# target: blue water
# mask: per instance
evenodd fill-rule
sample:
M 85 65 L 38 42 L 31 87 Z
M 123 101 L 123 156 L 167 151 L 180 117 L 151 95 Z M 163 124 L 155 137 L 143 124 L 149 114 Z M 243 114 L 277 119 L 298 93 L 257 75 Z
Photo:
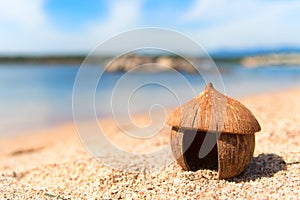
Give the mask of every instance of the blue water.
M 73 85 L 79 66 L 71 65 L 49 65 L 9 64 L 0 64 L 0 136 L 27 132 L 56 126 L 73 120 L 72 107 L 72 95 Z M 176 73 L 166 72 L 162 73 L 133 73 L 129 74 L 119 73 L 105 73 L 99 83 L 95 96 L 96 116 L 101 117 L 112 116 L 111 105 L 113 103 L 114 113 L 118 115 L 122 115 L 127 112 L 127 107 L 132 114 L 148 111 L 151 106 L 159 104 L 166 108 L 170 108 L 179 105 L 178 99 L 183 102 L 195 96 L 190 90 L 194 90 L 197 93 L 204 89 L 205 83 L 202 76 L 190 74 L 182 74 L 185 79 L 191 84 L 192 88 L 188 88 L 185 82 Z M 281 90 L 287 88 L 300 86 L 300 66 L 292 66 L 288 67 L 284 66 L 250 69 L 244 68 L 236 64 L 232 65 L 220 65 L 226 94 L 238 98 L 248 95 Z M 83 97 L 91 89 L 82 87 L 81 91 Z M 208 73 L 206 76 L 212 80 L 216 79 L 217 75 Z M 83 115 L 87 118 L 91 117 L 89 113 L 85 113 L 83 105 L 82 110 Z M 151 83 L 139 88 L 136 87 L 146 82 Z M 89 74 L 86 74 L 86 81 L 89 82 Z M 114 89 L 116 90 L 112 99 L 111 97 Z M 160 83 L 162 83 L 167 87 L 162 87 Z M 91 72 L 96 69 L 90 68 Z M 172 89 L 174 94 L 167 88 Z

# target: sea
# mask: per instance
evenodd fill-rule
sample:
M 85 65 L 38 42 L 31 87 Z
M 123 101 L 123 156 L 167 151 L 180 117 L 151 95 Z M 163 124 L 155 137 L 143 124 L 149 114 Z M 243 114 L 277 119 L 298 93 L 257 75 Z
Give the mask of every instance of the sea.
M 142 72 L 104 72 L 95 86 L 88 84 L 92 76 L 96 74 L 100 66 L 90 67 L 86 73 L 81 74 L 81 86 L 74 88 L 74 83 L 80 68 L 80 64 L 0 64 L 0 137 L 27 133 L 55 127 L 67 123 L 73 122 L 75 116 L 82 115 L 81 119 L 105 118 L 117 116 L 129 117 L 136 114 L 148 113 L 154 110 L 165 109 L 169 110 L 178 106 L 194 97 L 205 88 L 206 82 L 218 82 L 215 86 L 219 91 L 237 99 L 252 95 L 264 94 L 270 92 L 274 92 L 294 87 L 300 87 L 300 66 L 268 66 L 253 68 L 246 68 L 237 63 L 218 63 L 219 74 L 205 70 L 199 74 L 168 71 L 156 73 Z M 92 102 L 94 108 L 93 112 L 86 106 Z M 73 95 L 76 91 L 76 99 L 74 104 Z M 77 113 L 74 114 L 74 106 Z M 89 98 L 94 98 L 90 102 Z

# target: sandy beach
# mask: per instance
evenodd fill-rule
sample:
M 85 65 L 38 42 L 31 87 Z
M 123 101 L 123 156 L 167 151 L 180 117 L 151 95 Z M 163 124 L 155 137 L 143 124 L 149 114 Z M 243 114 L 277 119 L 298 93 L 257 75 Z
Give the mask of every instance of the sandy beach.
M 73 123 L 66 124 L 52 129 L 12 137 L 0 138 L 0 199 L 130 199 L 300 199 L 300 106 L 299 102 L 300 96 L 300 87 L 279 92 L 248 97 L 239 99 L 243 103 L 250 109 L 257 118 L 262 128 L 261 132 L 256 134 L 256 146 L 254 156 L 249 166 L 240 176 L 226 180 L 217 180 L 217 171 L 205 170 L 199 170 L 195 172 L 183 171 L 178 164 L 174 161 L 160 171 L 149 173 L 118 171 L 107 166 L 93 158 L 86 150 L 80 140 Z M 151 150 L 166 145 L 169 141 L 169 131 L 168 126 L 159 136 L 141 145 L 139 140 L 131 146 L 132 150 L 146 149 Z M 126 145 L 126 137 L 122 137 L 119 130 L 110 119 L 103 123 L 106 134 Z M 142 117 L 140 123 L 148 123 Z

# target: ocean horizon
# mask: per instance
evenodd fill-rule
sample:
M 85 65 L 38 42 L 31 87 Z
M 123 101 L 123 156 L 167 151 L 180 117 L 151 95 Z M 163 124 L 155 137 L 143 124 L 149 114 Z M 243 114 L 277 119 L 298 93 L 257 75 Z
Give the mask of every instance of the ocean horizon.
M 62 64 L 58 65 L 44 64 L 0 64 L 0 81 L 1 101 L 0 106 L 1 110 L 0 121 L 0 136 L 6 136 L 24 133 L 54 127 L 60 124 L 68 123 L 73 121 L 72 104 L 72 99 L 73 85 L 80 66 L 72 64 Z M 104 73 L 97 87 L 95 94 L 95 111 L 98 118 L 112 117 L 111 104 L 111 97 L 114 91 L 118 92 L 114 100 L 116 112 L 113 112 L 118 115 L 123 115 L 127 111 L 121 108 L 128 106 L 132 114 L 138 114 L 147 112 L 152 105 L 160 104 L 169 109 L 176 107 L 180 104 L 172 94 L 165 88 L 156 83 L 163 83 L 171 86 L 182 102 L 184 102 L 194 97 L 193 95 L 184 83 L 179 81 L 178 74 L 172 72 L 167 71 L 158 73 L 148 73 L 142 72 L 130 73 L 118 72 Z M 225 88 L 219 88 L 228 95 L 238 99 L 247 96 L 283 90 L 288 88 L 300 86 L 300 67 L 296 66 L 269 66 L 250 69 L 242 66 L 236 63 L 222 63 L 218 65 Z M 191 89 L 197 94 L 204 89 L 206 82 L 202 77 L 196 74 L 192 74 L 181 72 L 182 77 L 191 85 Z M 133 88 L 146 82 L 154 84 L 147 84 L 135 92 L 129 102 L 128 100 L 129 88 Z M 202 72 L 211 80 L 218 79 L 217 74 Z M 91 117 L 89 113 L 85 113 L 84 108 L 82 108 L 82 112 L 88 121 Z M 80 92 L 85 95 L 87 91 L 91 89 L 82 87 Z M 123 83 L 117 85 L 117 91 L 115 86 L 121 79 Z M 90 68 L 91 72 L 96 69 L 98 68 Z M 88 82 L 89 78 L 87 73 L 86 81 Z

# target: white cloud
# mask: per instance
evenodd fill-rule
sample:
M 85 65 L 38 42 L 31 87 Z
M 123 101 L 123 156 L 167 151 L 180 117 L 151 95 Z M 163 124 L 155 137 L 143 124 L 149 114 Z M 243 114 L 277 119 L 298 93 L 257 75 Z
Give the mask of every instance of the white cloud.
M 264 6 L 270 4 L 260 0 L 243 0 L 234 2 L 229 0 L 217 0 L 213 1 L 209 0 L 196 0 L 192 5 L 189 10 L 188 9 L 182 17 L 183 22 L 190 23 L 188 22 L 208 21 L 212 23 L 216 23 L 222 21 L 227 21 L 239 18 L 241 16 L 247 16 L 252 15 L 259 11 Z
M 280 1 L 246 0 L 233 2 L 229 0 L 204 0 L 200 1 L 195 1 L 187 11 L 181 16 L 179 21 L 175 18 L 173 24 L 177 24 L 173 28 L 183 31 L 209 49 L 228 48 L 242 48 L 262 46 L 291 45 L 300 45 L 300 38 L 299 36 L 300 28 L 298 20 L 300 17 L 300 1 Z M 59 27 L 56 27 L 47 15 L 44 9 L 44 0 L 0 0 L 0 52 L 22 53 L 27 52 L 27 53 L 68 52 L 89 51 L 99 43 L 119 33 L 141 26 L 146 26 L 144 19 L 152 16 L 145 16 L 143 9 L 144 0 L 133 0 L 125 1 L 121 0 L 113 1 L 107 1 L 108 15 L 88 22 L 79 29 L 71 31 L 63 30 Z M 161 26 L 160 21 L 151 25 Z M 155 11 L 151 14 L 155 15 Z
M 139 25 L 141 16 L 142 16 L 141 9 L 143 1 L 139 0 L 135 0 L 127 1 L 119 0 L 117 1 L 111 1 L 109 8 L 110 11 L 108 16 L 104 19 L 99 19 L 90 23 L 87 27 L 88 34 L 92 37 L 92 40 L 98 42 L 104 39 L 110 39 L 108 38 L 117 34 L 136 27 Z
M 9 52 L 20 51 L 23 49 L 31 49 L 34 45 L 34 40 L 36 40 L 35 33 L 39 31 L 47 22 L 47 17 L 43 11 L 43 0 L 26 0 L 22 1 L 16 0 L 0 0 L 0 25 L 1 29 L 0 34 L 0 52 Z
M 118 0 L 120 1 L 112 1 L 110 8 L 109 16 L 105 19 L 101 19 L 99 23 L 94 24 L 94 27 L 97 29 L 98 28 L 100 27 L 100 30 L 105 30 L 109 32 L 111 31 L 113 32 L 120 31 L 127 28 L 130 26 L 137 24 L 138 21 L 141 16 L 141 9 L 142 1 L 138 0 L 134 0 L 128 1 Z M 97 24 L 99 25 L 99 27 L 95 27 Z
M 17 26 L 30 27 L 34 27 L 39 26 L 46 22 L 46 16 L 44 13 L 42 8 L 43 4 L 43 0 L 21 0 L 23 1 L 17 0 L 0 0 L 0 22 L 5 24 L 9 24 Z
M 191 29 L 187 31 L 190 35 L 210 49 L 225 48 L 232 48 L 263 47 L 268 47 L 284 45 L 300 45 L 300 39 L 298 36 L 300 29 L 297 20 L 300 16 L 300 1 L 267 1 L 255 0 L 234 2 L 225 0 L 219 1 L 217 5 L 214 1 L 205 0 L 203 1 L 195 1 L 194 5 L 182 16 L 182 22 L 187 23 L 194 23 L 196 28 Z M 209 26 L 202 25 L 209 21 Z
M 43 0 L 25 0 L 21 1 L 17 0 L 0 0 L 0 25 L 1 29 L 0 34 L 0 52 L 11 53 L 28 53 L 65 52 L 63 51 L 72 52 L 89 51 L 99 43 L 108 38 L 129 28 L 134 28 L 137 24 L 140 17 L 142 1 L 138 0 L 126 1 L 110 1 L 108 7 L 108 14 L 106 17 L 89 22 L 81 30 L 73 31 L 72 32 L 59 29 L 59 27 L 55 27 L 46 14 L 43 7 Z

